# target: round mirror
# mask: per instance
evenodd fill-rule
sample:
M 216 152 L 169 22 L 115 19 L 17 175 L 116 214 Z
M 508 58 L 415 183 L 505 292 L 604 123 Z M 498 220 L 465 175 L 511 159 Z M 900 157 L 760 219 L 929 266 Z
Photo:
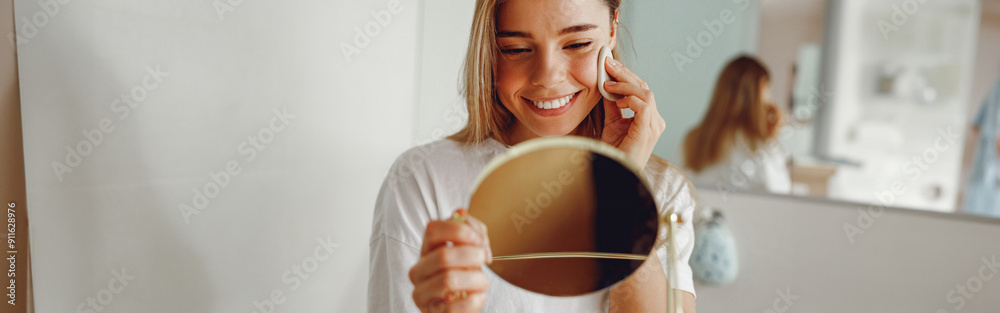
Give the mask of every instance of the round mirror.
M 479 177 L 470 200 L 469 214 L 487 225 L 494 258 L 489 268 L 506 281 L 523 289 L 551 296 L 574 296 L 600 290 L 623 280 L 637 270 L 652 250 L 657 238 L 659 220 L 655 202 L 646 181 L 639 176 L 639 171 L 620 150 L 593 139 L 565 136 L 534 139 L 516 145 L 490 163 Z

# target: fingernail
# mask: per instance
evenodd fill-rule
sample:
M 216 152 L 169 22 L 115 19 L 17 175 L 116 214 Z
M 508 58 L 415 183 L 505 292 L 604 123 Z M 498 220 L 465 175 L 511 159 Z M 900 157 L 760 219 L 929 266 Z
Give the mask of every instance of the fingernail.
M 613 85 L 617 84 L 617 82 L 609 80 L 605 82 L 607 83 L 605 84 L 609 85 Z
M 617 66 L 619 65 L 618 61 L 617 61 L 613 58 L 609 56 L 607 62 L 611 64 L 613 66 Z
M 466 219 L 466 213 L 463 208 L 455 211 L 451 217 L 452 222 L 453 221 L 457 221 L 461 223 L 465 223 Z

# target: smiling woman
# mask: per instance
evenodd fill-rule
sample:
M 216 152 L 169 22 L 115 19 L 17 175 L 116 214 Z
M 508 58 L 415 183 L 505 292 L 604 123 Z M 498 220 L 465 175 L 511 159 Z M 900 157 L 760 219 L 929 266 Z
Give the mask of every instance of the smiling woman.
M 463 75 L 464 93 L 470 120 L 463 129 L 448 138 L 410 149 L 399 156 L 386 178 L 376 202 L 370 248 L 369 312 L 662 312 L 666 311 L 666 261 L 655 254 L 639 270 L 641 278 L 631 277 L 607 290 L 577 297 L 547 297 L 515 287 L 482 267 L 492 261 L 488 235 L 484 225 L 473 217 L 450 220 L 452 215 L 465 216 L 469 198 L 467 189 L 489 161 L 514 145 L 534 138 L 554 136 L 579 136 L 600 140 L 618 149 L 643 172 L 658 200 L 658 212 L 674 211 L 690 222 L 695 205 L 692 187 L 676 167 L 651 153 L 665 126 L 646 82 L 622 64 L 616 61 L 620 0 L 480 0 L 476 3 Z M 693 247 L 693 230 L 688 224 L 678 228 L 679 255 L 678 289 L 684 291 L 684 312 L 694 312 L 694 290 L 688 261 Z M 606 71 L 611 79 L 602 86 L 607 92 L 623 96 L 617 102 L 603 98 L 598 86 L 598 71 Z M 597 68 L 599 55 L 604 46 L 614 50 L 603 68 Z M 620 110 L 628 108 L 635 112 L 634 117 L 624 119 Z
M 468 142 L 478 142 L 510 127 L 510 133 L 497 136 L 499 141 L 511 145 L 532 137 L 530 133 L 543 136 L 550 135 L 572 134 L 595 137 L 601 132 L 602 109 L 592 110 L 601 98 L 596 89 L 596 69 L 593 65 L 601 46 L 615 47 L 618 1 L 567 1 L 510 1 L 501 6 L 491 1 L 482 1 L 477 10 L 496 11 L 496 20 L 477 18 L 470 39 L 469 56 L 466 60 L 466 88 L 472 122 L 452 139 Z M 480 117 L 491 122 L 478 125 Z M 488 114 L 476 114 L 481 107 Z M 560 107 L 551 107 L 553 102 L 559 103 Z M 482 79 L 489 79 L 491 83 L 486 84 Z M 544 108 L 547 101 L 551 108 Z M 476 133 L 484 129 L 487 133 Z M 561 102 L 565 98 L 570 101 Z

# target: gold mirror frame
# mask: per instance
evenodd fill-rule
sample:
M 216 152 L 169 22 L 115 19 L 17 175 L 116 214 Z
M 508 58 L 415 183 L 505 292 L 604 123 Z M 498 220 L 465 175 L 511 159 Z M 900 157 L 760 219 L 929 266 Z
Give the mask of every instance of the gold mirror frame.
M 631 276 L 656 248 L 668 244 L 668 284 L 676 288 L 676 245 L 672 233 L 678 223 L 682 222 L 677 214 L 660 215 L 652 190 L 638 167 L 620 150 L 602 142 L 583 137 L 562 136 L 533 139 L 514 146 L 488 163 L 473 185 L 468 212 L 488 226 L 494 256 L 489 268 L 505 281 L 526 290 L 551 296 L 574 296 L 604 290 Z M 668 312 L 680 312 L 679 291 L 668 288 Z M 662 228 L 668 232 L 665 237 L 658 233 Z M 619 202 L 631 210 L 622 211 Z

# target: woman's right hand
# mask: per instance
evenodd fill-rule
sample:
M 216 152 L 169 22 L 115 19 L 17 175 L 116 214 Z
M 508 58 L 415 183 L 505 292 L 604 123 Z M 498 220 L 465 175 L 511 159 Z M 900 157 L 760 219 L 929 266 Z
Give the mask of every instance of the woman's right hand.
M 409 277 L 415 288 L 412 297 L 418 308 L 424 313 L 449 312 L 481 312 L 486 299 L 488 281 L 480 266 L 491 263 L 492 255 L 485 225 L 467 214 L 467 209 L 458 209 L 455 214 L 459 216 L 459 220 L 453 219 L 429 222 L 424 235 L 420 258 L 417 263 L 409 272 Z
M 770 133 L 776 135 L 778 131 L 784 123 L 784 117 L 781 113 L 781 111 L 776 105 L 772 104 L 767 104 L 766 111 L 768 125 Z
M 606 81 L 604 87 L 607 91 L 625 97 L 617 101 L 612 101 L 602 98 L 605 110 L 604 126 L 601 136 L 601 140 L 621 150 L 641 169 L 645 167 L 659 138 L 665 129 L 666 123 L 658 111 L 653 92 L 649 89 L 648 84 L 636 74 L 612 57 L 608 57 L 604 68 L 613 79 Z M 621 109 L 629 108 L 636 113 L 630 118 L 624 118 L 621 113 Z

